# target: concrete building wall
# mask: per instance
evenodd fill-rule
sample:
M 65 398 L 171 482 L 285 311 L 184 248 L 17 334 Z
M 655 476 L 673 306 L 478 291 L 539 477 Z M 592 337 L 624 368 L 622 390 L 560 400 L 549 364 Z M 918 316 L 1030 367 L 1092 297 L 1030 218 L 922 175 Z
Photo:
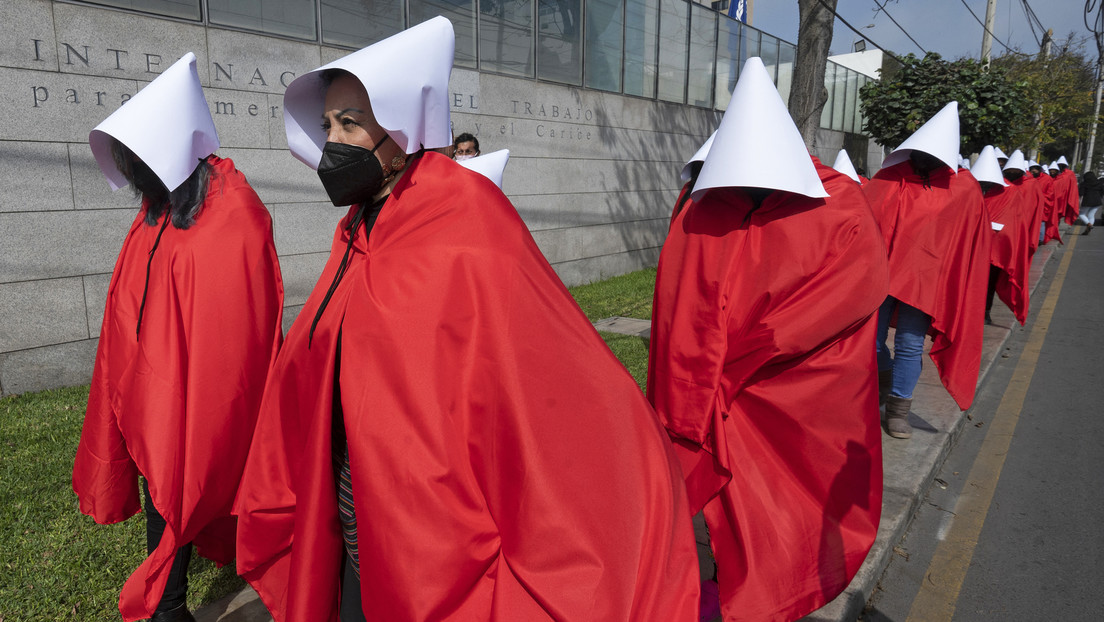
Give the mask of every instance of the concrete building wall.
M 89 381 L 110 274 L 139 201 L 127 189 L 111 192 L 88 147 L 87 132 L 186 52 L 193 52 L 222 143 L 219 155 L 233 159 L 271 211 L 286 291 L 285 328 L 290 325 L 322 269 L 335 225 L 347 209 L 331 207 L 314 172 L 289 155 L 283 127 L 282 91 L 294 77 L 349 52 L 343 49 L 54 0 L 3 0 L 0 9 L 0 257 L 0 394 L 10 394 Z M 507 147 L 512 153 L 502 184 L 551 264 L 568 286 L 593 281 L 656 264 L 682 164 L 720 121 L 716 111 L 455 68 L 450 85 L 454 130 L 476 134 L 485 153 Z M 842 133 L 828 133 L 824 145 L 842 144 Z M 830 163 L 835 149 L 820 153 Z

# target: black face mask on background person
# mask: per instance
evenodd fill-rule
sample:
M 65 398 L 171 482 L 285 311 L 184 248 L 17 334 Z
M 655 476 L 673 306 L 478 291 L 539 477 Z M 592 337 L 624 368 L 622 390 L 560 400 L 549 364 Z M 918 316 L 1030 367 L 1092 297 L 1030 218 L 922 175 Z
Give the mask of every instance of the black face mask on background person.
M 379 161 L 375 156 L 375 151 L 388 140 L 389 136 L 385 134 L 384 138 L 370 150 L 356 145 L 331 142 L 325 144 L 317 170 L 318 175 L 330 199 L 334 206 L 347 206 L 370 199 L 383 185 L 386 176 Z

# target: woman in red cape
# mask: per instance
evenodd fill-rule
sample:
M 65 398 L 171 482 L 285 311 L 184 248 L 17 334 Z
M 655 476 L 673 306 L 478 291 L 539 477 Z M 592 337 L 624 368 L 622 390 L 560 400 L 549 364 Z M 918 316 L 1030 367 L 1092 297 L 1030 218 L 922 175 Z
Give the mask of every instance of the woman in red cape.
M 879 381 L 885 395 L 887 432 L 898 439 L 912 436 L 908 418 L 913 392 L 920 375 L 925 333 L 932 336 L 930 355 L 945 387 L 963 411 L 972 404 L 979 373 L 990 253 L 991 227 L 978 183 L 967 171 L 957 172 L 959 140 L 957 102 L 951 102 L 897 148 L 863 189 L 881 229 L 889 258 L 890 292 L 879 313 L 878 339 Z M 885 342 L 889 325 L 897 327 L 892 356 Z
M 725 116 L 693 193 L 685 189 L 660 257 L 654 301 L 647 392 L 669 433 L 683 467 L 692 512 L 704 511 L 715 559 L 724 620 L 794 620 L 828 603 L 847 586 L 875 539 L 881 507 L 881 449 L 873 351 L 874 314 L 886 291 L 886 262 L 877 227 L 858 185 L 846 176 L 811 160 L 763 66 L 753 57 L 744 68 L 729 110 L 756 111 L 742 120 L 794 136 L 794 149 L 774 155 L 739 147 L 748 135 L 737 116 Z M 763 166 L 806 170 L 818 197 L 777 189 L 771 192 L 747 185 L 770 183 L 753 161 L 742 179 L 733 176 L 745 166 L 733 161 L 750 152 Z M 704 187 L 712 166 L 731 180 Z M 773 102 L 778 111 L 771 120 L 756 116 Z M 762 73 L 761 89 L 750 81 Z
M 541 254 L 515 209 L 492 181 L 422 147 L 448 145 L 448 71 L 452 63 L 452 27 L 445 18 L 437 18 L 304 76 L 288 88 L 289 142 L 307 161 L 316 158 L 320 177 L 334 203 L 355 202 L 336 230 L 331 258 L 294 324 L 269 378 L 259 425 L 236 506 L 241 522 L 238 571 L 254 586 L 277 622 L 492 620 L 672 621 L 697 619 L 698 593 L 696 555 L 681 473 L 662 429 L 636 384 L 603 342 Z M 332 167 L 340 154 L 350 154 L 348 166 L 382 156 L 367 169 L 385 172 L 368 186 Z M 405 62 L 402 81 L 380 84 L 374 77 L 380 66 L 398 60 Z M 300 142 L 324 110 L 321 155 Z M 383 119 L 399 120 L 385 131 Z
M 1022 191 L 1022 179 L 1024 172 L 1014 162 L 1002 172 L 1007 181 L 1003 184 L 992 182 L 984 190 L 985 205 L 995 229 L 992 242 L 990 283 L 986 304 L 986 320 L 990 322 L 989 313 L 994 295 L 998 296 L 1012 312 L 1022 326 L 1025 322 L 1029 307 L 1029 295 L 1028 280 L 1031 260 L 1029 239 L 1032 233 L 1030 216 L 1033 212 L 1031 199 Z M 985 156 L 984 151 L 978 161 Z
M 914 171 L 909 161 L 879 171 L 863 189 L 882 228 L 890 262 L 890 296 L 931 317 L 929 333 L 933 342 L 929 356 L 936 365 L 942 382 L 961 409 L 968 409 L 973 400 L 980 367 L 985 296 L 990 252 L 990 222 L 985 212 L 981 193 L 976 181 L 966 175 L 958 178 L 952 170 L 944 167 L 933 171 L 924 179 Z
M 86 415 L 74 466 L 73 485 L 82 511 L 101 523 L 117 523 L 140 511 L 138 476 L 145 478 L 148 558 L 129 576 L 119 599 L 123 620 L 185 621 L 194 619 L 185 607 L 187 565 L 194 544 L 199 554 L 223 565 L 234 559 L 236 521 L 230 512 L 256 421 L 265 375 L 280 343 L 283 290 L 268 211 L 231 161 L 206 154 L 218 145 L 191 57 L 176 64 L 145 89 L 169 91 L 178 106 L 192 98 L 206 124 L 173 134 L 162 125 L 186 117 L 138 94 L 91 135 L 93 149 L 110 180 L 119 174 L 143 192 L 143 204 L 127 235 L 110 281 Z M 163 168 L 175 157 L 182 172 L 194 168 L 185 182 L 169 182 Z M 157 112 L 152 117 L 140 114 L 147 104 Z M 97 152 L 99 138 L 109 151 Z M 146 154 L 143 162 L 128 147 Z M 181 200 L 196 195 L 197 205 Z M 141 149 L 152 144 L 152 154 Z

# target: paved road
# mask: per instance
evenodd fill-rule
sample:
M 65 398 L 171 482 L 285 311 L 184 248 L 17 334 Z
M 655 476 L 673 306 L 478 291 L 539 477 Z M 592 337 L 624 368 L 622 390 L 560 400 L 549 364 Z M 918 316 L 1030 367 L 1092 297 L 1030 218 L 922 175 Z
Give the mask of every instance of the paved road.
M 945 463 L 906 537 L 899 543 L 862 619 L 869 622 L 1027 620 L 1096 620 L 1104 617 L 1104 459 L 1104 227 L 1087 236 L 1066 237 L 1067 244 L 1047 266 L 1043 286 L 1035 291 L 1026 328 L 1016 329 L 981 388 L 963 435 Z

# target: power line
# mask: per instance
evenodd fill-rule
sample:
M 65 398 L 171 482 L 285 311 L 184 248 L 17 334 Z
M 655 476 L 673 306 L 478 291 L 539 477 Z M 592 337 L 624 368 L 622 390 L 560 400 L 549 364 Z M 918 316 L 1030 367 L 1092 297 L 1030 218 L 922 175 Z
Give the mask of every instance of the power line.
M 928 52 L 893 18 L 885 8 L 884 4 L 879 3 L 878 0 L 873 0 L 876 6 L 878 6 L 881 11 L 884 12 L 889 19 L 926 55 Z
M 837 19 L 857 35 L 872 45 L 879 50 L 888 55 L 903 66 L 906 65 L 904 60 L 892 52 L 879 45 L 848 22 L 823 0 L 817 0 L 822 6 L 833 14 L 836 19 Z
M 988 34 L 1008 51 L 1016 53 L 1016 51 L 1011 48 L 997 37 L 991 30 L 990 31 L 964 0 L 959 0 L 970 13 L 978 23 L 982 26 L 984 31 L 988 33 Z
M 1038 45 L 1042 46 L 1042 42 L 1036 32 L 1035 30 L 1036 24 L 1039 28 L 1045 35 L 1047 29 L 1045 27 L 1031 8 L 1027 0 L 1021 0 L 1030 30 Z

